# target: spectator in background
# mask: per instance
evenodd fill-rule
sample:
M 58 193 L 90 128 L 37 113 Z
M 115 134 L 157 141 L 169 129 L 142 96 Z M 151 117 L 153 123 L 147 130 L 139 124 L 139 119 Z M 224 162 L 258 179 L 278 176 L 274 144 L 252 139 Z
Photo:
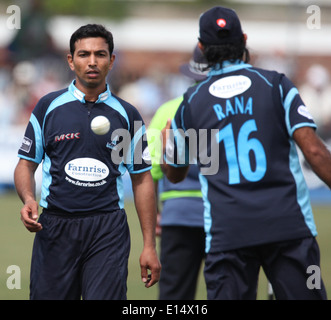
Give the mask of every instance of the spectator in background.
M 24 10 L 22 10 L 22 18 L 21 27 L 6 48 L 3 49 L 1 55 L 9 68 L 10 76 L 7 87 L 0 89 L 4 94 L 10 96 L 10 108 L 15 117 L 8 118 L 10 124 L 21 124 L 26 122 L 34 106 L 40 98 L 48 92 L 57 90 L 66 85 L 70 79 L 68 69 L 61 56 L 60 51 L 55 45 L 49 32 L 48 17 L 44 9 L 44 3 L 40 0 L 32 0 L 24 3 Z
M 292 56 L 287 55 L 285 51 L 279 48 L 277 48 L 268 53 L 264 53 L 259 55 L 255 61 L 254 65 L 258 68 L 273 70 L 277 71 L 277 72 L 286 74 L 291 80 L 295 77 L 296 73 L 297 66 L 295 58 Z
M 303 100 L 317 125 L 317 129 L 322 138 L 325 139 L 331 138 L 331 89 L 330 76 L 328 70 L 323 66 L 319 64 L 314 64 L 309 67 L 306 73 L 305 81 L 299 89 Z
M 118 95 L 122 97 L 137 107 L 143 118 L 146 124 L 148 124 L 153 115 L 159 106 L 165 101 L 167 96 L 164 87 L 164 80 L 167 75 L 165 73 L 162 66 L 155 65 L 147 70 L 145 74 L 137 79 L 129 82 L 123 85 L 119 90 Z
M 33 0 L 31 3 L 31 8 L 25 11 L 26 13 L 22 19 L 21 27 L 14 38 L 9 45 L 8 48 L 11 60 L 15 63 L 25 60 L 30 60 L 48 55 L 54 55 L 56 52 L 52 39 L 48 31 L 48 19 L 43 9 L 43 4 L 41 0 Z
M 200 184 L 198 175 L 199 171 L 197 166 L 191 166 L 186 179 L 178 184 L 173 184 L 164 176 L 160 166 L 161 146 L 157 138 L 169 118 L 173 118 L 184 97 L 180 96 L 163 104 L 157 111 L 151 121 L 148 132 L 148 140 L 150 151 L 152 155 L 152 175 L 157 193 L 163 206 L 158 212 L 158 225 L 157 232 L 161 237 L 160 261 L 163 266 L 159 283 L 159 300 L 194 300 L 199 272 L 204 257 L 205 239 L 203 216 L 203 204 Z M 181 72 L 197 83 L 205 79 L 207 74 L 207 65 L 200 49 L 195 47 L 192 59 L 180 67 Z

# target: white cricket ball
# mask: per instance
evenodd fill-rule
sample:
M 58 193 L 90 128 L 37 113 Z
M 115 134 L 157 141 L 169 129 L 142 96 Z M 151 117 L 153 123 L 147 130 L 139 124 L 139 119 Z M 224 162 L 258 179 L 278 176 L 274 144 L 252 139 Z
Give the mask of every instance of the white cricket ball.
M 91 122 L 91 128 L 94 133 L 98 135 L 102 135 L 107 134 L 110 128 L 110 121 L 104 116 L 98 116 L 94 118 L 93 118 Z

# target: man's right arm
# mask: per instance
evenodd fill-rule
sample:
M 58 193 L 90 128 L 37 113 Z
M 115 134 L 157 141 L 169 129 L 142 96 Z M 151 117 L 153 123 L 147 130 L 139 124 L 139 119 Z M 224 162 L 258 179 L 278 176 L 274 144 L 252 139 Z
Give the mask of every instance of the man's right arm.
M 31 232 L 39 232 L 42 228 L 41 224 L 37 222 L 38 216 L 38 204 L 36 200 L 35 191 L 35 180 L 34 175 L 38 165 L 37 163 L 23 159 L 20 159 L 16 167 L 14 174 L 14 179 L 16 190 L 18 194 L 24 205 L 21 211 L 21 219 L 26 228 Z

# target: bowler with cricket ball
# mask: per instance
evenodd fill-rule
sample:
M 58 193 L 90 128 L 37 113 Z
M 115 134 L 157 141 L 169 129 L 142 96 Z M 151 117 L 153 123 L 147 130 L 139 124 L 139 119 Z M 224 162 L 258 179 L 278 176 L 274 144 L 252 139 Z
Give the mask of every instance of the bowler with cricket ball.
M 124 204 L 124 193 L 122 177 L 127 170 L 130 174 L 135 203 L 143 236 L 143 248 L 140 258 L 141 280 L 145 287 L 150 287 L 158 281 L 160 273 L 160 265 L 155 247 L 156 206 L 153 182 L 150 172 L 151 164 L 144 161 L 143 151 L 147 146 L 144 123 L 137 109 L 127 102 L 112 94 L 106 81 L 106 76 L 111 69 L 115 60 L 112 34 L 101 25 L 89 24 L 77 29 L 70 38 L 69 68 L 75 73 L 75 78 L 68 88 L 47 94 L 35 106 L 26 129 L 24 140 L 18 154 L 20 159 L 15 171 L 15 184 L 17 192 L 24 204 L 21 213 L 21 221 L 30 232 L 36 232 L 32 255 L 30 293 L 30 299 L 66 300 L 93 299 L 93 300 L 126 299 L 128 267 L 128 259 L 130 251 L 130 236 Z M 36 202 L 34 173 L 41 162 L 43 167 L 42 191 L 39 204 L 43 209 L 38 221 L 38 203 Z M 111 136 L 116 131 L 126 133 L 127 139 L 121 143 L 122 147 L 132 149 L 131 159 L 119 158 L 117 140 Z M 133 161 L 134 156 L 139 157 L 142 161 Z

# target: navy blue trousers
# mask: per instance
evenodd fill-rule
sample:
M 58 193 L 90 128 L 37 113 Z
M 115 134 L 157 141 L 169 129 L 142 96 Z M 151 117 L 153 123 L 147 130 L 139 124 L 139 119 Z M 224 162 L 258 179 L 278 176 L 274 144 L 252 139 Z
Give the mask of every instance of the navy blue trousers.
M 77 215 L 73 214 L 63 214 L 47 212 L 41 213 L 39 221 L 44 228 L 35 235 L 32 257 L 30 280 L 30 299 L 35 300 L 45 299 L 50 300 L 76 300 L 80 299 L 95 300 L 126 299 L 128 267 L 128 260 L 130 248 L 130 237 L 125 210 L 119 210 L 115 212 Z
M 208 253 L 206 258 L 204 274 L 207 286 L 207 298 L 211 300 L 247 300 L 256 299 L 258 278 L 260 267 L 262 267 L 273 288 L 276 300 L 324 300 L 327 298 L 325 288 L 320 273 L 310 271 L 309 266 L 313 267 L 315 271 L 319 269 L 320 265 L 320 260 L 319 247 L 314 237 L 250 247 L 223 252 Z M 315 278 L 310 281 L 310 277 Z
M 195 298 L 198 276 L 205 254 L 205 235 L 203 227 L 169 226 L 163 226 L 162 229 L 160 258 L 162 267 L 159 285 L 159 300 L 192 300 Z

